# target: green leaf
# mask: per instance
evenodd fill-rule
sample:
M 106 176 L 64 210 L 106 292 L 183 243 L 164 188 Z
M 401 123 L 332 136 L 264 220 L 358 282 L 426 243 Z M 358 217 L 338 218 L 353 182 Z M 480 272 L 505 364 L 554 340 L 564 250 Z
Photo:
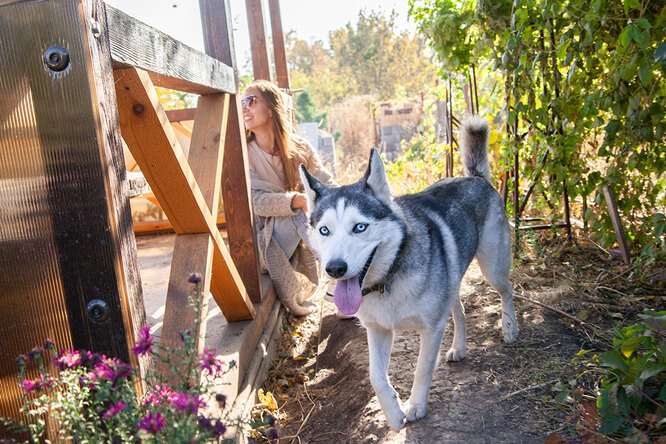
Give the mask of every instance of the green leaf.
M 622 343 L 621 348 L 622 353 L 625 357 L 629 358 L 638 346 L 642 342 L 643 338 L 638 336 L 633 336 L 628 338 Z
M 650 81 L 652 77 L 652 71 L 651 67 L 647 66 L 641 66 L 639 69 L 639 77 L 641 81 L 642 84 L 647 88 Z
M 642 31 L 636 26 L 631 26 L 631 37 L 641 48 L 645 49 L 649 42 L 649 31 Z
M 655 51 L 655 61 L 658 62 L 662 62 L 666 61 L 666 42 L 661 44 L 660 44 Z
M 627 48 L 631 42 L 631 30 L 632 26 L 628 24 L 622 31 L 620 35 L 620 41 L 623 47 Z
M 604 415 L 602 423 L 600 428 L 599 433 L 606 435 L 610 435 L 618 431 L 625 422 L 625 418 L 618 414 L 614 413 L 609 413 Z
M 611 350 L 600 355 L 601 365 L 605 367 L 621 369 L 622 370 L 627 371 L 628 367 L 625 361 L 617 350 Z
M 666 370 L 666 364 L 658 364 L 660 365 L 655 365 L 645 370 L 641 373 L 641 379 L 644 381 L 650 378 L 651 377 L 656 375 Z
M 650 23 L 647 19 L 643 18 L 636 19 L 634 23 L 643 29 L 649 29 L 651 28 L 651 24 Z

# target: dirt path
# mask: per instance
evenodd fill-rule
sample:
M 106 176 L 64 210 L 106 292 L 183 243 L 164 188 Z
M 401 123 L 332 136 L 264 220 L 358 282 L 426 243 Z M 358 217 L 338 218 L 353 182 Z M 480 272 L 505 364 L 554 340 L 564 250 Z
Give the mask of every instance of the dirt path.
M 565 381 L 573 375 L 564 374 L 571 359 L 579 350 L 590 347 L 585 334 L 552 312 L 534 305 L 517 301 L 516 308 L 521 333 L 514 344 L 505 344 L 500 335 L 499 296 L 485 283 L 475 262 L 464 279 L 462 293 L 467 315 L 468 345 L 467 357 L 459 363 L 440 362 L 434 376 L 426 417 L 408 425 L 398 433 L 392 432 L 386 422 L 368 378 L 368 356 L 365 330 L 355 320 L 337 320 L 333 303 L 324 302 L 320 335 L 313 334 L 308 345 L 295 352 L 294 346 L 304 334 L 298 328 L 315 329 L 319 321 L 315 314 L 304 320 L 293 318 L 289 321 L 296 330 L 291 340 L 291 352 L 284 351 L 265 387 L 274 393 L 281 407 L 281 442 L 291 442 L 312 443 L 463 443 L 539 443 L 565 420 L 566 412 L 553 402 L 555 381 Z M 415 333 L 404 333 L 396 337 L 389 372 L 391 381 L 403 401 L 408 398 L 418 353 L 419 340 Z M 528 295 L 550 303 L 572 292 L 571 283 L 562 278 L 540 284 L 537 279 L 530 281 Z M 450 320 L 441 349 L 442 356 L 450 347 L 452 322 Z

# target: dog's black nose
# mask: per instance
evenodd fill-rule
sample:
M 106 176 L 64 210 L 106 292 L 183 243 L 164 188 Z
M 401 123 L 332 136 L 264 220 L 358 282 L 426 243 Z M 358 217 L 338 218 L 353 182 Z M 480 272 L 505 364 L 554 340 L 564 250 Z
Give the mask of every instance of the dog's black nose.
M 329 262 L 326 267 L 326 271 L 330 276 L 334 278 L 338 278 L 343 277 L 347 270 L 347 265 L 344 261 L 340 260 L 334 260 Z

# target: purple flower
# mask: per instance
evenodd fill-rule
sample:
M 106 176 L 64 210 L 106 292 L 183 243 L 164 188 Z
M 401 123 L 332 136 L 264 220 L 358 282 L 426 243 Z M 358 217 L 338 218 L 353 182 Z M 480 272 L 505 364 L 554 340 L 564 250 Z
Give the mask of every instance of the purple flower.
M 279 437 L 279 433 L 277 429 L 273 428 L 270 428 L 268 434 L 268 438 L 272 440 L 274 439 L 278 439 Z
M 132 351 L 138 356 L 145 354 L 152 353 L 152 348 L 153 338 L 150 334 L 150 326 L 145 326 L 140 329 L 139 336 L 136 346 L 132 348 Z
M 119 400 L 116 404 L 112 404 L 108 410 L 104 413 L 103 417 L 104 419 L 108 419 L 116 415 L 121 411 L 126 408 L 126 404 L 121 400 Z
M 198 273 L 194 272 L 196 273 L 191 273 L 188 279 L 188 282 L 196 284 L 200 283 L 202 280 L 202 275 L 199 273 Z
M 44 353 L 44 349 L 41 347 L 39 345 L 28 352 L 28 358 L 31 360 L 37 359 L 39 357 Z
M 20 355 L 16 358 L 16 362 L 20 369 L 23 369 L 28 359 L 26 355 Z
M 139 428 L 144 430 L 150 433 L 157 433 L 166 425 L 166 421 L 164 416 L 158 412 L 151 412 L 140 421 Z
M 54 353 L 55 353 L 55 345 L 54 341 L 48 338 L 47 338 L 44 343 L 44 348 L 50 350 Z
M 198 425 L 199 427 L 204 429 L 211 430 L 213 429 L 213 425 L 212 421 L 208 418 L 201 416 L 199 417 L 198 418 Z
M 223 422 L 218 420 L 215 424 L 213 430 L 214 436 L 219 436 L 223 435 L 226 431 L 226 426 Z
M 177 393 L 171 402 L 175 410 L 186 412 L 189 411 L 194 414 L 197 414 L 198 409 L 206 406 L 205 402 L 197 396 L 193 396 L 189 394 L 185 393 Z
M 205 351 L 203 355 L 199 357 L 199 360 L 202 371 L 205 370 L 211 375 L 219 376 L 222 370 L 222 366 L 223 362 L 216 357 L 216 349 L 209 349 Z

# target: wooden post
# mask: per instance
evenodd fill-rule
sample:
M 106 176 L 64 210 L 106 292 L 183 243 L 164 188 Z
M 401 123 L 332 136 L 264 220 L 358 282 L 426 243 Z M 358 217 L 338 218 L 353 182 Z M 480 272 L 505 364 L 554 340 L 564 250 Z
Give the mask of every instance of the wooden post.
M 614 192 L 609 185 L 605 184 L 603 187 L 603 191 L 610 217 L 613 225 L 624 263 L 628 266 L 631 261 L 629 250 L 625 234 L 619 214 Z
M 261 301 L 263 291 L 260 284 L 260 274 L 258 254 L 253 219 L 250 190 L 249 168 L 244 124 L 240 118 L 242 115 L 239 94 L 231 95 L 226 137 L 224 143 L 224 158 L 222 174 L 222 199 L 224 203 L 230 253 L 252 301 L 256 303 Z M 230 9 L 228 0 L 200 0 L 200 6 L 205 48 L 207 54 L 236 69 L 236 62 Z
M 268 55 L 266 39 L 262 0 L 246 0 L 246 8 L 250 38 L 254 78 L 256 80 L 260 79 L 271 80 L 271 76 L 270 63 Z M 202 20 L 206 20 L 205 19 L 202 11 Z M 207 0 L 200 0 L 200 2 Z
M 285 89 L 290 89 L 290 82 L 287 63 L 282 24 L 279 0 L 269 0 L 269 7 L 271 23 L 273 47 L 275 64 L 276 78 L 278 86 Z

